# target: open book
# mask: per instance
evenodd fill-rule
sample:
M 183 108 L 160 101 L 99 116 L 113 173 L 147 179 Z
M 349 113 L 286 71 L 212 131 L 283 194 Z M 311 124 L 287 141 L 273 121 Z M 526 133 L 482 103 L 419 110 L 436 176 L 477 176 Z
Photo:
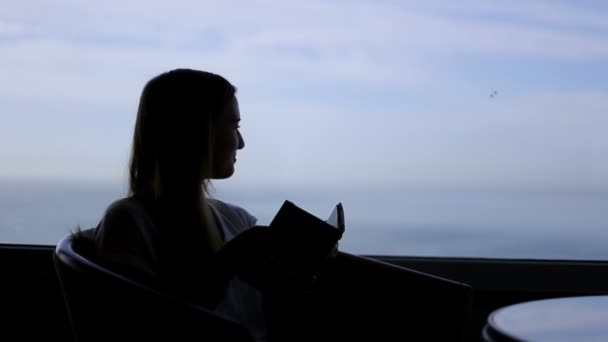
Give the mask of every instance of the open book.
M 342 238 L 345 228 L 344 211 L 341 203 L 337 204 L 328 219 L 325 221 L 300 208 L 290 201 L 285 201 L 270 224 L 270 228 L 272 229 L 293 248 L 294 253 L 301 257 L 314 259 L 319 258 L 323 258 L 330 253 L 338 241 Z
M 330 215 L 330 216 L 326 222 L 330 224 L 335 227 L 343 233 L 345 230 L 344 213 L 342 203 L 338 203 Z

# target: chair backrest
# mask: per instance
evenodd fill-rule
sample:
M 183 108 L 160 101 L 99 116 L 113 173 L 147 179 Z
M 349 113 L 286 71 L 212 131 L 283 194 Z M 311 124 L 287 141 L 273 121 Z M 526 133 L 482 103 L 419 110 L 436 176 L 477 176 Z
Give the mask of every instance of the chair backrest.
M 324 340 L 413 341 L 469 341 L 468 331 L 471 312 L 472 290 L 470 286 L 410 269 L 351 254 L 340 252 L 336 258 L 330 260 L 320 274 L 314 295 L 298 303 L 294 301 L 277 300 L 274 304 L 276 313 L 269 321 L 282 329 L 289 330 L 292 322 L 316 327 L 322 334 L 313 333 L 300 340 Z M 284 313 L 291 306 L 299 307 L 296 313 L 288 315 Z M 278 331 L 284 336 L 289 336 L 289 331 Z
M 237 341 L 253 341 L 251 334 L 247 329 L 237 323 L 194 304 L 184 301 L 143 285 L 105 268 L 96 263 L 92 257 L 92 245 L 85 240 L 76 239 L 72 236 L 67 236 L 58 243 L 54 255 L 54 262 L 66 304 L 74 336 L 77 341 L 95 341 L 158 340 Z
M 472 290 L 468 285 L 376 260 L 341 252 L 334 264 L 326 275 L 325 293 L 321 298 L 325 297 L 325 302 L 333 298 L 335 311 L 324 310 L 326 321 L 332 326 L 350 327 L 354 326 L 367 327 L 359 331 L 352 329 L 351 334 L 359 336 L 369 333 L 376 340 L 394 339 L 403 340 L 450 341 L 469 341 L 467 331 L 471 312 Z M 366 314 L 357 313 L 358 310 Z

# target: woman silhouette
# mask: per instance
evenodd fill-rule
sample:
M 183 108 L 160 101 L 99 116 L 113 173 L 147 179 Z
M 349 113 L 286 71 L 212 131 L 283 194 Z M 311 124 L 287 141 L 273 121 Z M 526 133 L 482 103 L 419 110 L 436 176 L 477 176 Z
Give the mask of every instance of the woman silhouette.
M 114 270 L 204 305 L 232 318 L 250 329 L 257 340 L 265 340 L 266 330 L 261 295 L 272 258 L 280 253 L 281 246 L 272 239 L 266 227 L 253 227 L 257 220 L 242 208 L 210 198 L 207 194 L 209 180 L 228 178 L 233 174 L 237 151 L 243 148 L 245 144 L 239 129 L 240 116 L 235 87 L 220 75 L 189 69 L 177 69 L 162 74 L 149 81 L 142 92 L 134 131 L 129 176 L 129 196 L 111 204 L 95 231 L 95 243 L 98 260 Z

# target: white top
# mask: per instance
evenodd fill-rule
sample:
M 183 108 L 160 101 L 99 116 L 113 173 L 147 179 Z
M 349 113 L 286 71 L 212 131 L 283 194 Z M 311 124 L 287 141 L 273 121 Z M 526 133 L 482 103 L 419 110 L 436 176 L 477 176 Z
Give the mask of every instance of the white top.
M 109 206 L 103 219 L 95 230 L 95 243 L 100 257 L 105 261 L 117 266 L 125 266 L 150 279 L 154 279 L 158 263 L 158 256 L 154 248 L 159 232 L 147 210 L 137 201 L 131 198 L 127 198 L 116 201 Z M 214 311 L 218 314 L 233 320 L 249 329 L 256 341 L 266 341 L 266 328 L 263 310 L 262 294 L 252 286 L 235 276 L 228 283 L 224 298 L 220 301 Z M 216 199 L 210 199 L 209 204 L 224 238 L 224 244 L 257 223 L 257 219 L 242 208 Z
M 215 312 L 230 318 L 238 322 L 250 330 L 256 341 L 266 341 L 266 328 L 263 310 L 262 294 L 259 291 L 236 276 L 229 282 L 224 299 L 216 307 Z M 229 241 L 242 232 L 256 224 L 257 219 L 242 208 L 217 200 L 210 200 L 210 206 L 224 235 L 224 243 Z

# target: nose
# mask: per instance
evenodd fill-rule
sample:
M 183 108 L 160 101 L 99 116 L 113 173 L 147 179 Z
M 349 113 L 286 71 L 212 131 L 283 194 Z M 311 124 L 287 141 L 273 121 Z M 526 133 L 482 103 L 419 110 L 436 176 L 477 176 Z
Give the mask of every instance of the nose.
M 244 148 L 245 144 L 244 140 L 240 131 L 237 131 L 238 141 L 237 149 L 239 149 L 239 150 Z

